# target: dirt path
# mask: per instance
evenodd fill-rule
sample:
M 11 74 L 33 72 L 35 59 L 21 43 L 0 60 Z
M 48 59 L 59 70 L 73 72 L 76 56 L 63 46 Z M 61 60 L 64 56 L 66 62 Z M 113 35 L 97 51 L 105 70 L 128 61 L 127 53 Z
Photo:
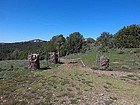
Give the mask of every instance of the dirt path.
M 65 64 L 63 65 L 69 67 L 76 66 L 81 70 L 82 70 L 95 73 L 97 74 L 109 76 L 109 77 L 118 79 L 126 81 L 132 83 L 140 85 L 140 72 L 133 72 L 119 71 L 108 71 L 98 70 L 94 70 L 88 67 L 83 67 L 83 65 L 75 61 L 78 61 L 74 59 L 61 59 L 61 61 Z

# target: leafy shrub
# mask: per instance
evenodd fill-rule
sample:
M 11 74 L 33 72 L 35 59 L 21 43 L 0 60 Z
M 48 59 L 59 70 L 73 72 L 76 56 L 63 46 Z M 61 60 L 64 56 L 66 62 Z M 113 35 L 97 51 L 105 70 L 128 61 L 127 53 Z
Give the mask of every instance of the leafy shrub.
M 126 65 L 122 65 L 121 68 L 125 70 L 130 70 L 130 67 Z
M 124 54 L 124 50 L 120 49 L 118 53 L 119 54 Z

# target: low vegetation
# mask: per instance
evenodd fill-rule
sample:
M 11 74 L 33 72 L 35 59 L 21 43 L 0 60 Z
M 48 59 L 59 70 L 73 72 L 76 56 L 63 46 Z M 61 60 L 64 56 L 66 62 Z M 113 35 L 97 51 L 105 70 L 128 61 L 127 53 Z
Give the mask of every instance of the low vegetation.
M 41 61 L 41 68 L 43 69 L 38 70 L 30 70 L 26 68 L 27 61 L 1 61 L 0 64 L 0 68 L 2 68 L 5 70 L 0 72 L 0 85 L 1 83 L 0 92 L 0 103 L 4 105 L 14 105 L 19 104 L 23 105 L 28 104 L 38 104 L 53 105 L 80 104 L 80 105 L 84 104 L 103 104 L 107 105 L 112 104 L 121 104 L 125 105 L 132 104 L 140 104 L 140 89 L 139 85 L 134 84 L 120 79 L 116 79 L 103 75 L 99 74 L 95 74 L 92 70 L 87 70 L 91 68 L 85 68 L 80 66 L 79 63 L 73 64 L 69 64 L 65 62 L 68 58 L 64 59 L 64 61 L 65 63 L 60 65 L 50 65 L 50 69 L 44 69 L 46 65 L 45 61 Z M 121 78 L 128 79 L 133 79 L 136 77 L 133 75 L 127 75 L 127 77 L 123 77 Z M 89 58 L 85 56 L 87 55 L 83 56 L 84 59 Z M 140 79 L 138 76 L 137 79 Z
M 88 67 L 95 69 L 99 69 L 99 60 L 100 56 L 104 55 L 109 57 L 110 59 L 110 65 L 112 69 L 112 70 L 129 71 L 138 71 L 140 68 L 140 52 L 136 52 L 134 51 L 140 50 L 139 48 L 133 48 L 131 49 L 123 49 L 123 54 L 119 54 L 119 50 L 115 49 L 114 50 L 110 50 L 107 52 L 98 51 L 94 50 L 89 51 L 82 56 L 81 57 L 79 56 L 82 60 L 83 58 L 83 60 Z

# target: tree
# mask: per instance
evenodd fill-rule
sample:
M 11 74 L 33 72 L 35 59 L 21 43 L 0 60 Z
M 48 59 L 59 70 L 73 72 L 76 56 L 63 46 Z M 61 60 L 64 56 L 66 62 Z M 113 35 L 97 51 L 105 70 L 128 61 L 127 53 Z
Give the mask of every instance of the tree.
M 95 40 L 92 38 L 87 38 L 86 41 L 88 43 L 95 43 Z
M 4 59 L 3 58 L 1 51 L 0 54 L 0 61 Z
M 63 52 L 64 54 L 63 50 L 64 52 L 64 46 L 65 40 L 66 40 L 62 34 L 54 36 L 53 36 L 51 40 L 47 42 L 47 46 L 46 44 L 47 48 L 47 50 L 50 52 L 59 52 L 61 57 L 63 54 L 64 56 Z
M 66 38 L 66 44 L 65 42 L 66 45 L 65 46 L 67 54 L 71 54 L 80 52 L 81 48 L 82 50 L 83 40 L 84 42 L 83 34 L 82 36 L 79 32 L 75 32 L 71 34 Z
M 105 51 L 114 47 L 113 39 L 113 35 L 108 32 L 102 32 L 104 33 L 100 33 L 102 34 L 97 38 L 96 43 L 98 46 L 102 46 L 100 47 L 104 49 L 102 50 L 106 50 Z
M 86 38 L 82 47 L 82 49 L 84 52 L 88 50 L 93 49 L 93 46 L 95 46 L 95 40 L 92 38 Z
M 57 43 L 57 48 L 56 46 L 57 51 L 59 54 L 59 56 L 64 56 L 65 54 L 65 46 L 64 45 L 66 40 L 63 35 L 59 35 L 56 41 Z
M 11 58 L 15 60 L 16 60 L 19 54 L 19 50 L 17 49 L 15 49 L 11 55 Z
M 131 25 L 127 27 L 124 27 L 115 34 L 115 43 L 117 46 L 117 47 L 121 48 L 125 47 L 123 48 L 135 48 L 140 47 L 140 26 L 138 25 L 134 25 L 136 24 L 132 25 Z

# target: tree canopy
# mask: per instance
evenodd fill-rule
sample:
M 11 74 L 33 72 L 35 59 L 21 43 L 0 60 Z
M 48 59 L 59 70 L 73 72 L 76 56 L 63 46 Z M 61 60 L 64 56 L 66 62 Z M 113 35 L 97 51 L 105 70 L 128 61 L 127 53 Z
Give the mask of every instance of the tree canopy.
M 127 27 L 124 27 L 115 34 L 115 39 L 114 37 L 115 40 L 115 44 L 116 42 L 117 47 L 132 48 L 140 47 L 140 26 L 138 25 L 134 25 L 136 24 L 132 25 L 131 25 Z
M 100 36 L 95 40 L 92 38 L 84 38 L 82 34 L 79 32 L 74 32 L 65 38 L 62 34 L 53 36 L 49 41 L 43 41 L 38 39 L 37 41 L 33 41 L 14 43 L 0 43 L 0 60 L 19 59 L 26 59 L 29 53 L 37 53 L 39 54 L 41 59 L 44 59 L 48 52 L 56 52 L 60 54 L 60 56 L 64 56 L 68 54 L 78 53 L 81 52 L 83 53 L 88 50 L 93 49 L 97 47 L 102 49 L 102 51 L 107 51 L 108 49 L 115 48 L 139 48 L 140 46 L 140 25 L 133 24 L 133 25 L 128 26 L 121 29 L 113 35 L 108 32 L 102 32 Z
M 97 38 L 96 43 L 96 45 L 101 47 L 105 50 L 109 49 L 114 47 L 113 36 L 113 35 L 108 32 L 105 32 L 101 33 L 101 35 Z
M 82 36 L 79 32 L 75 32 L 71 34 L 66 38 L 66 43 L 65 47 L 66 45 L 66 50 L 67 54 L 71 54 L 80 52 L 80 49 L 82 49 L 82 47 L 84 39 L 83 34 Z

